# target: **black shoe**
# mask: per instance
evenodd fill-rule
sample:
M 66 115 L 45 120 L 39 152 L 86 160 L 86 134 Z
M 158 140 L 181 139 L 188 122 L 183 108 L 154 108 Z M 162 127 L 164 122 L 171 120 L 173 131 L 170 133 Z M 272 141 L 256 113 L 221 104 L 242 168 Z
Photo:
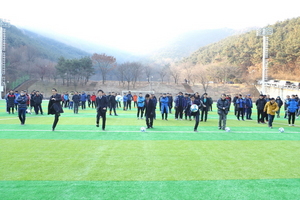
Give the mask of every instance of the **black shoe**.
M 223 127 L 222 130 L 225 130 L 225 127 Z
M 199 131 L 195 129 L 194 132 L 199 132 Z
M 148 129 L 150 129 L 150 127 L 145 128 Z
M 153 129 L 153 126 L 149 127 Z
M 96 124 L 96 127 L 99 127 L 99 124 Z
M 115 116 L 118 116 L 116 113 Z
M 52 131 L 55 131 L 55 129 L 52 129 Z
M 221 127 L 219 127 L 219 130 L 221 130 Z
M 105 129 L 102 129 L 102 131 L 105 131 Z

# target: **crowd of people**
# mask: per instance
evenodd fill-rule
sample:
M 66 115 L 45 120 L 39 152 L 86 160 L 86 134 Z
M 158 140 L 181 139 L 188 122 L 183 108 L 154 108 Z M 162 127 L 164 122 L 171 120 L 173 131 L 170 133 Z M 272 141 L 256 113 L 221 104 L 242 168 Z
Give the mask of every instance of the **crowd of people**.
M 146 118 L 146 124 L 147 128 L 153 128 L 153 121 L 157 118 L 156 113 L 156 109 L 160 110 L 162 120 L 168 120 L 168 114 L 172 114 L 174 108 L 175 120 L 195 120 L 194 130 L 196 133 L 200 121 L 206 122 L 208 119 L 208 112 L 212 111 L 213 99 L 206 93 L 201 95 L 197 92 L 193 94 L 179 92 L 175 97 L 170 93 L 161 93 L 159 97 L 156 97 L 155 94 L 133 94 L 129 91 L 123 94 L 113 92 L 105 93 L 101 89 L 97 93 L 73 92 L 65 92 L 62 94 L 58 94 L 56 89 L 52 89 L 52 95 L 49 99 L 48 110 L 48 114 L 55 114 L 52 130 L 54 131 L 59 120 L 60 114 L 63 113 L 63 108 L 73 110 L 74 114 L 78 114 L 80 106 L 83 111 L 87 106 L 97 110 L 96 122 L 96 126 L 99 127 L 100 118 L 102 118 L 102 129 L 105 130 L 106 118 L 107 111 L 109 111 L 109 115 L 117 116 L 117 108 L 125 110 L 123 111 L 131 110 L 133 101 L 133 107 L 137 109 L 137 120 Z M 230 112 L 231 104 L 234 108 L 234 114 L 238 120 L 252 120 L 252 110 L 255 103 L 257 111 L 257 122 L 260 124 L 267 124 L 272 129 L 275 116 L 280 119 L 280 112 L 283 105 L 284 108 L 284 118 L 287 118 L 289 126 L 295 126 L 295 119 L 300 115 L 300 103 L 297 95 L 288 95 L 283 102 L 279 96 L 275 99 L 267 95 L 262 95 L 254 102 L 251 95 L 246 95 L 236 94 L 232 100 L 231 95 L 222 94 L 220 99 L 216 102 L 217 110 L 219 117 L 219 129 L 225 130 L 228 112 Z M 40 114 L 43 115 L 42 103 L 43 99 L 43 94 L 38 91 L 32 91 L 30 95 L 25 91 L 20 92 L 11 90 L 6 96 L 7 108 L 7 114 L 14 114 L 15 109 L 18 113 L 21 125 L 25 125 L 26 113 L 31 113 L 33 108 L 36 115 Z M 197 105 L 197 109 L 192 112 L 191 105 Z

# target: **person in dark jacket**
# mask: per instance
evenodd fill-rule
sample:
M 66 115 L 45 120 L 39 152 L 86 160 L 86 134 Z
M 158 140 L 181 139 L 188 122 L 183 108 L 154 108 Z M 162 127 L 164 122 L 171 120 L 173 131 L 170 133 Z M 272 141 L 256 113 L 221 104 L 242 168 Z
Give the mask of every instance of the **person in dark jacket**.
M 172 114 L 172 111 L 171 111 L 173 107 L 173 98 L 171 93 L 168 93 L 167 97 L 168 95 L 169 104 L 168 102 L 169 109 L 169 113 Z
M 294 126 L 295 120 L 295 116 L 299 105 L 298 104 L 298 103 L 295 98 L 295 95 L 292 95 L 290 101 L 289 101 L 286 103 L 288 107 L 287 106 L 288 113 L 288 117 L 289 115 L 288 120 L 289 126 Z
M 91 101 L 91 96 L 89 92 L 87 95 L 88 107 L 90 108 L 92 102 Z
M 238 108 L 237 119 L 240 120 L 240 114 L 242 117 L 243 122 L 244 120 L 244 115 L 245 103 L 245 99 L 243 99 L 241 94 L 240 94 L 238 99 L 236 100 L 237 108 Z
M 222 94 L 221 98 L 217 101 L 217 105 L 219 118 L 219 131 L 220 129 L 225 130 L 227 118 L 228 110 L 229 106 L 229 102 L 226 99 L 226 95 L 224 94 Z
M 23 125 L 25 124 L 26 117 L 27 103 L 28 99 L 26 95 L 25 91 L 22 90 L 20 94 L 17 99 L 18 105 L 18 116 L 20 120 L 22 126 Z
M 34 96 L 36 95 L 36 91 L 35 90 L 31 92 L 30 97 L 30 113 L 32 113 L 32 108 L 35 109 Z
M 211 105 L 210 100 L 210 99 L 207 98 L 207 93 L 204 93 L 201 99 L 201 101 L 203 104 L 201 114 L 201 121 L 203 121 L 203 117 L 205 122 L 207 121 L 208 110 L 210 105 Z
M 259 98 L 256 102 L 257 112 L 257 120 L 258 124 L 262 123 L 265 124 L 264 117 L 265 119 L 264 114 L 265 114 L 264 111 L 265 104 L 267 103 L 265 99 L 264 100 L 264 95 L 261 94 Z
M 110 109 L 110 115 L 112 115 L 112 110 L 114 111 L 114 115 L 117 116 L 118 116 L 116 112 L 117 101 L 116 100 L 116 96 L 114 92 L 112 92 L 108 100 L 109 101 Z
M 10 114 L 12 110 L 12 114 L 14 114 L 14 110 L 15 102 L 16 97 L 12 89 L 7 95 L 6 97 L 7 105 L 7 110 L 9 114 Z
M 239 97 L 239 96 L 240 95 L 236 94 L 232 101 L 232 102 L 234 106 L 234 113 L 236 117 L 238 113 L 238 104 L 237 106 L 236 102 Z
M 191 112 L 190 108 L 191 106 L 190 101 L 191 101 L 188 93 L 185 93 L 184 99 L 185 103 L 184 111 L 185 119 L 186 121 L 188 116 L 190 121 L 191 121 Z
M 129 107 L 130 111 L 131 109 L 131 102 L 133 98 L 132 93 L 131 95 L 131 91 L 129 91 L 127 95 L 127 111 Z
M 74 106 L 73 105 L 74 109 L 74 114 L 78 114 L 79 106 L 81 97 L 79 95 L 77 91 L 75 91 L 75 93 L 72 98 Z
M 63 111 L 61 103 L 62 99 L 61 95 L 57 93 L 57 89 L 53 88 L 52 91 L 52 96 L 50 98 L 48 106 L 48 115 L 55 115 L 54 121 L 52 127 L 52 131 L 54 131 L 59 120 L 60 114 L 64 112 Z
M 96 117 L 96 127 L 99 127 L 100 116 L 102 119 L 102 130 L 105 131 L 106 121 L 106 114 L 108 103 L 107 98 L 102 90 L 98 90 L 98 95 L 96 99 L 97 116 Z
M 151 95 L 147 94 L 145 96 L 145 113 L 147 129 L 152 128 L 153 128 L 153 120 L 155 111 L 155 107 L 154 100 L 150 98 L 150 96 Z
M 176 99 L 175 102 L 176 113 L 175 114 L 175 118 L 177 121 L 179 116 L 180 120 L 182 120 L 183 114 L 183 110 L 185 106 L 185 101 L 183 95 L 182 91 L 181 93 L 180 91 L 179 94 Z
M 198 106 L 198 110 L 195 112 L 191 112 L 191 117 L 192 115 L 195 119 L 195 121 L 194 132 L 198 132 L 197 128 L 198 128 L 199 123 L 200 119 L 200 110 L 203 106 L 203 104 L 201 100 L 200 99 L 196 99 L 194 95 L 192 96 L 191 97 L 189 104 L 192 105 L 194 104 Z
M 35 108 L 35 112 L 37 116 L 39 111 L 40 111 L 41 115 L 43 115 L 42 104 L 41 106 L 43 98 L 43 97 L 38 90 L 37 92 L 36 90 L 36 94 L 33 98 Z
M 246 119 L 248 120 L 252 120 L 251 116 L 252 114 L 253 103 L 250 95 L 251 94 L 247 95 L 245 99 Z
M 280 97 L 281 96 L 278 96 L 275 101 L 277 104 L 279 108 L 279 110 L 275 113 L 277 114 L 277 118 L 280 118 L 280 110 L 283 104 L 283 102 Z
M 228 113 L 229 111 L 230 113 L 230 109 L 232 100 L 231 95 L 227 95 L 226 98 L 229 103 Z
M 153 119 L 156 120 L 156 113 L 157 99 L 155 95 L 156 94 L 151 94 L 150 97 L 153 101 L 154 105 L 154 112 Z

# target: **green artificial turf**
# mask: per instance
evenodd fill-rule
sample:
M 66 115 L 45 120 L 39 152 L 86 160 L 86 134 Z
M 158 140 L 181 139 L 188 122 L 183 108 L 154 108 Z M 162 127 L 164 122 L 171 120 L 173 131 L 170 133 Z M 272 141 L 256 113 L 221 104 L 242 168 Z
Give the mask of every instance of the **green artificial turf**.
M 180 121 L 174 120 L 174 114 L 169 115 L 169 121 L 162 121 L 157 110 L 157 118 L 154 122 L 154 128 L 140 133 L 140 127 L 145 126 L 145 120 L 136 120 L 136 108 L 129 111 L 117 110 L 119 116 L 107 116 L 107 126 L 104 132 L 99 128 L 95 127 L 95 109 L 88 108 L 87 110 L 79 110 L 79 115 L 74 115 L 72 110 L 64 109 L 65 113 L 60 118 L 56 131 L 52 132 L 51 128 L 54 116 L 50 115 L 27 115 L 26 126 L 21 126 L 18 119 L 17 114 L 11 115 L 4 112 L 0 112 L 0 199 L 297 199 L 300 195 L 300 128 L 296 119 L 296 127 L 287 127 L 287 120 L 282 118 L 275 118 L 274 129 L 269 129 L 267 125 L 257 124 L 255 120 L 243 121 L 238 121 L 231 111 L 228 116 L 227 126 L 231 128 L 230 133 L 218 129 L 218 116 L 215 111 L 209 113 L 208 122 L 200 122 L 198 133 L 193 132 L 194 121 Z M 0 109 L 5 111 L 5 102 L 0 100 Z M 279 133 L 278 127 L 284 127 L 285 133 Z M 47 111 L 47 102 L 43 102 L 45 114 Z M 253 110 L 253 119 L 257 117 L 254 108 Z

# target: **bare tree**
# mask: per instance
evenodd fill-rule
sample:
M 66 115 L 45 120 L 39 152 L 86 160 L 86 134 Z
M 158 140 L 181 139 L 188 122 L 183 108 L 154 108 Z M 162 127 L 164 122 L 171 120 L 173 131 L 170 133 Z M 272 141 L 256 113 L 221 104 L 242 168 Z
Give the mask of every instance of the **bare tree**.
M 132 62 L 131 64 L 132 72 L 133 79 L 132 84 L 133 82 L 133 88 L 135 88 L 135 85 L 138 79 L 141 75 L 143 71 L 143 67 L 141 63 L 136 62 Z
M 122 66 L 120 66 L 123 70 L 124 74 L 123 72 L 124 81 L 127 82 L 127 87 L 128 91 L 130 88 L 130 84 L 133 80 L 134 81 L 133 71 L 132 64 L 131 62 L 126 62 L 120 65 Z
M 177 84 L 178 84 L 181 73 L 180 71 L 180 67 L 177 65 L 173 65 L 175 64 L 169 66 L 169 70 L 170 76 L 174 79 L 174 83 Z
M 165 77 L 168 73 L 169 69 L 169 64 L 166 65 L 160 70 L 158 72 L 161 79 L 162 84 L 163 82 Z
M 106 80 L 107 74 L 116 67 L 116 58 L 112 56 L 108 56 L 105 54 L 100 54 L 94 53 L 92 57 L 92 60 L 95 65 L 96 66 L 98 67 L 101 73 L 102 79 L 102 83 L 104 84 Z

